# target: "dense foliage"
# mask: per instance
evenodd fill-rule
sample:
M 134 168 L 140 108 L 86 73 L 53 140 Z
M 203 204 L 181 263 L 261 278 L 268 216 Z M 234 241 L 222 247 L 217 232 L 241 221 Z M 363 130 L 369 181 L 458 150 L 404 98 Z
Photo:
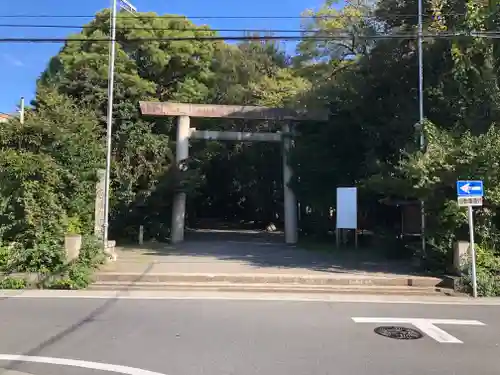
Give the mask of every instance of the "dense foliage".
M 174 162 L 175 138 L 174 118 L 150 119 L 140 116 L 139 100 L 179 101 L 192 103 L 251 104 L 329 109 L 330 119 L 327 123 L 305 122 L 296 125 L 295 147 L 290 154 L 295 175 L 293 186 L 301 205 L 301 234 L 323 236 L 335 229 L 331 219 L 336 186 L 359 186 L 364 229 L 391 232 L 398 224 L 381 200 L 424 200 L 427 212 L 427 254 L 422 254 L 433 269 L 447 270 L 453 242 L 466 236 L 464 211 L 456 206 L 454 186 L 456 179 L 484 179 L 486 188 L 485 206 L 476 212 L 483 293 L 494 294 L 498 277 L 500 182 L 500 135 L 497 125 L 500 119 L 500 39 L 487 36 L 500 30 L 500 7 L 495 0 L 425 0 L 424 80 L 426 152 L 419 150 L 416 38 L 416 0 L 349 1 L 341 8 L 329 0 L 317 10 L 307 10 L 302 32 L 309 37 L 300 42 L 293 58 L 271 42 L 169 41 L 164 38 L 209 36 L 217 34 L 206 26 L 195 25 L 186 18 L 140 13 L 136 17 L 118 16 L 112 179 L 112 236 L 122 240 L 132 237 L 142 223 L 147 230 L 146 236 L 163 240 L 169 237 L 171 196 L 180 189 L 188 192 L 188 224 L 194 226 L 206 218 L 264 226 L 271 222 L 281 225 L 283 207 L 281 149 L 275 145 L 192 141 L 187 171 L 181 171 Z M 13 121 L 0 130 L 1 156 L 0 221 L 4 241 L 17 241 L 29 248 L 51 243 L 62 235 L 75 216 L 85 234 L 92 230 L 93 195 L 96 172 L 103 164 L 102 136 L 106 116 L 108 44 L 92 41 L 109 35 L 109 12 L 103 11 L 56 54 L 38 82 L 36 100 L 23 127 Z M 200 129 L 262 131 L 279 130 L 279 122 L 196 119 L 192 125 Z M 472 32 L 484 32 L 483 37 L 453 36 Z M 154 39 L 146 42 L 130 41 L 139 38 Z

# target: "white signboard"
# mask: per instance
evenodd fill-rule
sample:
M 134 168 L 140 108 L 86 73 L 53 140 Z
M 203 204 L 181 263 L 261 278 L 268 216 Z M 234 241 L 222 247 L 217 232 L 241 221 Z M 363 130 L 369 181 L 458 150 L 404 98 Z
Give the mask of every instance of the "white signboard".
M 460 207 L 475 206 L 482 206 L 483 204 L 483 197 L 458 197 L 457 200 L 458 200 L 458 204 Z
M 347 188 L 337 188 L 336 225 L 337 229 L 357 229 L 357 188 L 353 187 Z

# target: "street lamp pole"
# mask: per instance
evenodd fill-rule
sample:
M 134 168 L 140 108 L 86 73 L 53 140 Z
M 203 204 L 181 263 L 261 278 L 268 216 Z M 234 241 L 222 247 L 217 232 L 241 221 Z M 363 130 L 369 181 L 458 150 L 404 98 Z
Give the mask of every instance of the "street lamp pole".
M 423 153 L 425 150 L 424 115 L 423 93 L 423 0 L 418 0 L 418 85 L 419 107 L 419 117 L 420 145 L 420 149 Z M 422 255 L 425 255 L 426 248 L 425 231 L 425 226 L 426 222 L 425 217 L 425 208 L 424 201 L 421 199 L 421 239 Z
M 105 250 L 108 246 L 109 230 L 109 215 L 110 181 L 111 166 L 112 144 L 112 132 L 113 110 L 114 78 L 115 55 L 116 45 L 116 24 L 117 0 L 112 0 L 111 9 L 111 21 L 110 44 L 109 64 L 108 73 L 108 94 L 107 117 L 106 148 L 105 186 L 104 188 L 103 237 L 103 243 Z M 126 0 L 120 0 L 120 7 L 121 7 L 130 12 L 137 12 L 136 8 Z

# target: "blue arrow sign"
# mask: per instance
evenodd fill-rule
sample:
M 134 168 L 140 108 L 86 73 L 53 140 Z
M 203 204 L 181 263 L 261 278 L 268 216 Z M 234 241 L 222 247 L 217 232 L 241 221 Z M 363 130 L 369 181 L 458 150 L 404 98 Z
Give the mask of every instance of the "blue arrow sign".
M 483 197 L 484 193 L 483 188 L 483 181 L 479 181 L 457 181 L 456 185 L 457 193 L 457 197 L 465 197 L 463 196 L 472 197 Z

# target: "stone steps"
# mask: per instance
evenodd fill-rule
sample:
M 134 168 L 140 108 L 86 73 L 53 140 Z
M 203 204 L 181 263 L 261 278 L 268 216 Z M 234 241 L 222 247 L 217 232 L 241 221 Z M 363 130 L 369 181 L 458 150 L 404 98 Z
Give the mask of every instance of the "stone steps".
M 384 276 L 335 274 L 331 275 L 273 274 L 237 274 L 179 273 L 147 273 L 99 272 L 94 275 L 96 282 L 88 289 L 109 290 L 182 290 L 227 291 L 313 293 L 348 293 L 383 294 L 454 295 L 452 280 L 442 278 L 415 276 Z
M 313 285 L 352 285 L 395 286 L 424 287 L 442 287 L 453 288 L 452 279 L 433 277 L 411 276 L 385 276 L 358 274 L 357 275 L 347 274 L 335 274 L 315 275 L 272 273 L 253 273 L 249 274 L 235 273 L 146 273 L 143 274 L 135 272 L 98 272 L 94 274 L 94 279 L 99 282 L 210 282 L 249 283 L 269 284 L 267 283 L 286 284 Z
M 93 284 L 88 288 L 91 290 L 107 290 L 116 291 L 139 290 L 164 291 L 207 291 L 230 292 L 275 293 L 341 294 L 366 294 L 389 295 L 447 295 L 451 296 L 458 295 L 451 289 L 447 288 L 425 287 L 391 286 L 375 286 L 365 285 L 361 286 L 339 285 L 328 285 L 324 286 L 314 285 L 286 284 L 275 284 L 268 283 L 264 284 L 252 283 L 248 284 L 242 283 L 198 282 L 108 282 L 99 281 Z

